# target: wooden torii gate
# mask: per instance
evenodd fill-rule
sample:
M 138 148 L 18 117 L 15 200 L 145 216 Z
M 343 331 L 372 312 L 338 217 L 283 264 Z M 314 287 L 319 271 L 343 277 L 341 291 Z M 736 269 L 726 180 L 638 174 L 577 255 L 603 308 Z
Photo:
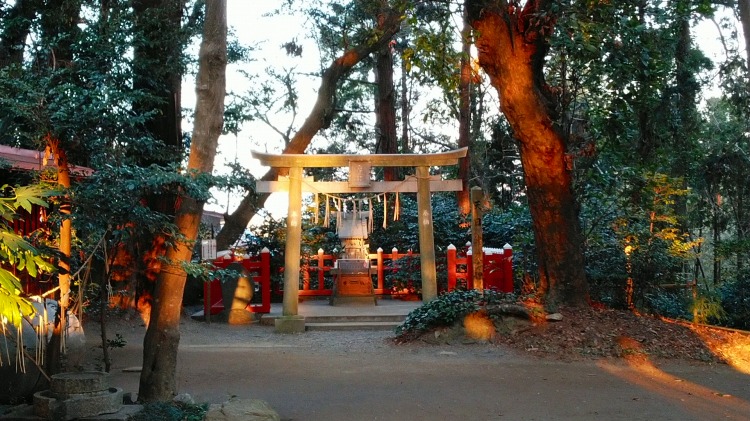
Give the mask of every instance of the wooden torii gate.
M 350 167 L 350 178 L 348 182 L 305 182 L 306 190 L 322 193 L 352 193 L 417 192 L 419 237 L 423 301 L 429 301 L 437 297 L 437 286 L 431 201 L 431 191 L 462 191 L 461 180 L 441 180 L 430 177 L 429 168 L 433 166 L 457 165 L 459 159 L 467 155 L 467 147 L 451 151 L 429 154 L 378 154 L 366 155 L 332 154 L 309 155 L 303 154 L 270 154 L 253 151 L 251 155 L 263 165 L 288 170 L 288 180 L 256 182 L 256 192 L 263 193 L 288 191 L 289 195 L 285 257 L 283 306 L 282 317 L 275 321 L 277 332 L 304 332 L 304 318 L 298 315 L 303 175 L 303 168 L 327 168 Z M 416 167 L 415 179 L 393 182 L 374 182 L 369 180 L 371 166 L 380 167 Z

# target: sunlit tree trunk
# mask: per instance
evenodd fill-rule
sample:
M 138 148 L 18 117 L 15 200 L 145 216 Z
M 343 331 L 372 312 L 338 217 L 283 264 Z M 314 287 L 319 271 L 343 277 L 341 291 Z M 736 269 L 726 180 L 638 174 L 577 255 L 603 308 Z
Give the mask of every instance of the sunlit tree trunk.
M 565 140 L 554 124 L 551 115 L 551 104 L 545 93 L 546 87 L 543 74 L 544 59 L 549 47 L 545 34 L 549 34 L 554 25 L 554 16 L 549 11 L 552 0 L 527 1 L 522 8 L 510 6 L 504 1 L 467 0 L 468 17 L 477 37 L 475 42 L 479 55 L 479 61 L 499 95 L 502 110 L 509 122 L 519 143 L 536 243 L 538 264 L 542 290 L 549 304 L 588 305 L 588 287 L 585 273 L 582 245 L 583 239 L 578 218 L 578 207 L 573 192 Z
M 139 399 L 143 401 L 169 401 L 177 394 L 176 373 L 177 354 L 180 337 L 179 326 L 186 275 L 182 265 L 191 261 L 192 247 L 197 235 L 204 204 L 188 196 L 182 196 L 177 203 L 176 224 L 184 239 L 176 239 L 176 246 L 167 250 L 167 266 L 160 272 L 156 286 L 152 311 L 144 342 L 143 368 L 140 376 Z M 222 130 L 226 81 L 227 45 L 226 0 L 213 0 L 206 3 L 206 13 L 203 36 L 199 54 L 199 68 L 196 86 L 197 99 L 195 120 L 187 170 L 197 175 L 212 172 L 219 137 Z
M 43 139 L 47 157 L 54 160 L 57 166 L 57 184 L 64 192 L 60 199 L 61 223 L 58 244 L 60 259 L 58 277 L 58 288 L 59 306 L 48 348 L 45 367 L 48 375 L 63 371 L 63 361 L 65 332 L 67 327 L 67 313 L 70 306 L 71 279 L 70 264 L 72 237 L 71 204 L 67 192 L 71 185 L 68 158 L 65 146 L 55 134 L 49 133 Z M 49 47 L 37 52 L 36 66 L 56 69 L 73 66 L 73 46 L 79 32 L 78 26 L 81 4 L 80 0 L 50 0 L 40 5 L 40 30 L 43 44 Z
M 64 193 L 59 198 L 60 202 L 59 209 L 61 216 L 61 223 L 59 235 L 58 249 L 60 256 L 58 275 L 59 300 L 58 312 L 55 316 L 53 332 L 48 348 L 46 367 L 47 374 L 51 375 L 63 371 L 62 358 L 65 345 L 64 341 L 67 322 L 67 313 L 70 307 L 71 277 L 70 272 L 71 268 L 70 263 L 72 240 L 71 202 L 67 193 L 71 186 L 69 163 L 65 152 L 57 139 L 49 135 L 46 140 L 47 146 L 47 152 L 49 159 L 54 159 L 57 167 L 57 184 Z

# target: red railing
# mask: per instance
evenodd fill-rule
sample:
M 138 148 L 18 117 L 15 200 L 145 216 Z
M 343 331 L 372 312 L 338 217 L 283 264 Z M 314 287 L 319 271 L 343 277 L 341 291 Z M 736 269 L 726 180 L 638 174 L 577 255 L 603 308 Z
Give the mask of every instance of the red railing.
M 508 243 L 501 249 L 484 248 L 483 259 L 483 277 L 484 289 L 488 289 L 508 293 L 513 292 L 513 277 L 512 248 Z M 472 256 L 470 248 L 460 256 L 455 246 L 451 244 L 448 248 L 447 255 L 448 277 L 448 290 L 454 290 L 458 285 L 461 280 L 467 289 L 473 289 L 473 266 L 471 260 Z
M 256 304 L 252 303 L 247 306 L 247 311 L 258 313 L 269 313 L 271 304 L 270 259 L 270 251 L 265 247 L 257 256 L 244 257 L 240 256 L 228 255 L 214 260 L 213 263 L 216 267 L 225 268 L 230 264 L 234 262 L 239 262 L 247 271 L 257 273 L 252 279 L 260 286 L 261 300 L 261 304 Z M 221 285 L 220 280 L 216 279 L 209 282 L 204 282 L 204 314 L 209 314 L 209 307 L 211 315 L 220 313 L 224 308 Z
M 508 293 L 513 291 L 513 280 L 512 247 L 506 244 L 503 249 L 484 248 L 484 270 L 483 277 L 485 289 L 490 289 Z M 304 260 L 301 265 L 302 282 L 299 296 L 328 296 L 332 295 L 332 289 L 326 287 L 326 278 L 331 276 L 330 271 L 334 268 L 337 257 L 319 250 L 317 255 L 312 256 Z M 399 253 L 397 249 L 393 248 L 390 253 L 385 253 L 379 248 L 377 252 L 369 254 L 375 295 L 390 295 L 392 291 L 385 286 L 386 273 L 400 270 L 393 262 L 405 257 L 419 258 L 419 254 L 414 253 L 410 250 L 406 253 Z M 454 245 L 449 245 L 447 253 L 448 291 L 455 290 L 460 280 L 467 289 L 473 289 L 471 257 L 471 251 L 459 254 Z M 312 279 L 317 279 L 317 286 L 313 288 Z
M 332 289 L 326 287 L 325 283 L 326 275 L 335 266 L 336 256 L 334 255 L 324 254 L 323 250 L 319 249 L 317 255 L 312 256 L 308 259 L 303 260 L 301 264 L 300 269 L 302 276 L 302 287 L 299 292 L 299 296 L 328 296 L 332 295 Z M 317 288 L 311 289 L 311 277 L 314 275 L 317 279 Z

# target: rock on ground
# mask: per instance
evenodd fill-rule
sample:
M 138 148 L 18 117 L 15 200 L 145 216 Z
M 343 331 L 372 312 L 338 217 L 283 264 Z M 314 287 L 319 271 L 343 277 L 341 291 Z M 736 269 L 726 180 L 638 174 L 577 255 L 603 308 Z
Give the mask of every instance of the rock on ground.
M 246 399 L 233 398 L 221 404 L 214 404 L 210 406 L 206 417 L 206 421 L 280 421 L 280 416 L 271 407 L 267 402 L 257 399 Z

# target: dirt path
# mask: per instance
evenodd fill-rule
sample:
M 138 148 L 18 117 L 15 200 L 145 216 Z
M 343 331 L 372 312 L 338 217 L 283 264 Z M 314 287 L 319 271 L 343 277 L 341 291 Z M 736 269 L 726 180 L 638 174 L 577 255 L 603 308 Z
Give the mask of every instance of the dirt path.
M 185 318 L 181 328 L 182 336 L 178 361 L 179 392 L 189 393 L 198 402 L 218 403 L 234 396 L 267 400 L 285 420 L 679 420 L 750 420 L 750 377 L 727 366 L 673 362 L 654 364 L 648 362 L 632 363 L 621 360 L 562 362 L 522 355 L 501 346 L 487 345 L 391 345 L 388 332 L 310 332 L 299 335 L 277 335 L 272 328 L 257 325 L 241 327 L 198 322 Z M 129 343 L 123 348 L 113 350 L 113 384 L 135 394 L 138 389 L 139 373 L 126 370 L 141 365 L 143 328 L 137 324 L 120 323 L 110 327 L 110 337 L 119 332 Z M 92 351 L 97 339 L 95 326 L 86 329 Z

